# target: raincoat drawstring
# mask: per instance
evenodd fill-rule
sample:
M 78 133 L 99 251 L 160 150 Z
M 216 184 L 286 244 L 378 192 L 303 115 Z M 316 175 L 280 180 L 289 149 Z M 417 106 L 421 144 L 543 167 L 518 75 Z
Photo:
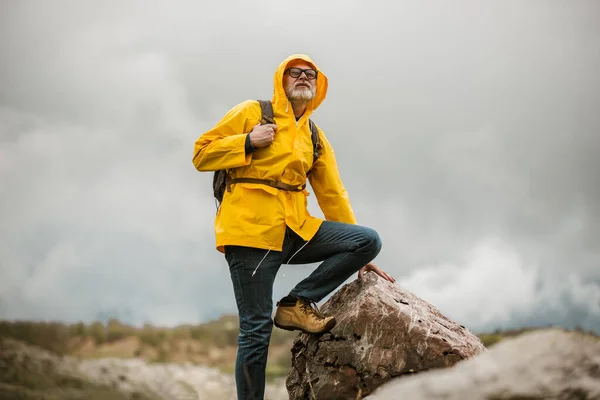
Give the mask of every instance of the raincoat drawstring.
M 289 264 L 292 258 L 296 255 L 308 244 L 310 240 L 308 241 L 307 241 L 304 245 L 300 247 L 300 249 L 295 252 L 288 260 L 286 263 L 287 264 Z
M 265 255 L 258 264 L 257 266 L 253 272 L 251 276 L 254 276 L 257 270 L 261 264 L 267 256 L 271 250 L 270 246 L 266 254 Z
M 307 245 L 309 244 L 310 240 L 305 243 L 287 260 L 286 264 L 289 264 L 292 259 Z M 270 246 L 267 252 L 263 257 L 256 267 L 251 276 L 254 276 L 259 267 L 266 258 L 269 253 L 271 250 Z

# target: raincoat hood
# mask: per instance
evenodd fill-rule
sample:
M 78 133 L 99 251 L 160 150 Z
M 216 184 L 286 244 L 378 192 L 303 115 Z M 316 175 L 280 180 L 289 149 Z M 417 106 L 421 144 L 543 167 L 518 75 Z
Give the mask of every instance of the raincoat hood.
M 326 76 L 312 60 L 309 56 L 302 54 L 293 54 L 284 60 L 278 67 L 274 75 L 274 92 L 272 102 L 276 113 L 287 114 L 288 109 L 292 109 L 290 103 L 287 98 L 283 84 L 284 73 L 288 66 L 292 61 L 299 60 L 305 61 L 314 67 L 319 72 L 316 81 L 316 93 L 314 98 L 307 105 L 305 115 L 309 116 L 314 110 L 316 110 L 323 101 L 325 99 L 328 87 L 328 80 Z

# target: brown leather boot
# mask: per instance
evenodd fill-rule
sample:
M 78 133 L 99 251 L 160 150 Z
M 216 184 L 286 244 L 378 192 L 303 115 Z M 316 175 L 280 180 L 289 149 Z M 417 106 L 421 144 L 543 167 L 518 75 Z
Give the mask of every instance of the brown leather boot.
M 274 320 L 274 323 L 278 328 L 291 331 L 296 330 L 311 334 L 320 334 L 328 332 L 335 326 L 336 322 L 335 317 L 327 317 L 322 314 L 314 303 L 303 299 L 296 299 L 289 296 L 287 296 L 277 303 L 277 308 Z

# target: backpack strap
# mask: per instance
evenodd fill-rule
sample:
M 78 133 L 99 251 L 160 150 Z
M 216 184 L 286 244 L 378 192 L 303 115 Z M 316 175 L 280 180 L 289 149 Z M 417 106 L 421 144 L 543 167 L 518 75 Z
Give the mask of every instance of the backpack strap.
M 309 120 L 309 125 L 311 133 L 311 137 L 313 145 L 313 165 L 315 164 L 320 154 L 321 147 L 319 133 L 316 125 L 310 118 Z M 312 165 L 311 167 L 307 172 L 307 176 L 309 175 L 312 169 Z
M 229 182 L 230 184 L 230 174 L 231 170 L 222 169 L 214 172 L 213 179 L 213 194 L 215 199 L 217 211 L 218 212 L 221 203 L 223 199 L 225 190 L 230 191 Z M 268 124 L 266 123 L 274 124 L 274 114 L 271 101 L 267 100 L 258 100 L 261 108 L 261 124 Z
M 274 113 L 272 104 L 270 100 L 256 100 L 259 102 L 261 109 L 261 124 L 274 124 Z M 309 118 L 309 125 L 311 133 L 311 137 L 313 145 L 313 165 L 317 160 L 320 154 L 321 147 L 319 134 L 318 129 L 315 123 Z M 310 168 L 307 174 L 307 176 L 310 172 Z
M 271 101 L 267 100 L 258 100 L 259 103 L 261 107 L 261 123 L 262 125 L 267 124 L 274 124 L 274 113 Z

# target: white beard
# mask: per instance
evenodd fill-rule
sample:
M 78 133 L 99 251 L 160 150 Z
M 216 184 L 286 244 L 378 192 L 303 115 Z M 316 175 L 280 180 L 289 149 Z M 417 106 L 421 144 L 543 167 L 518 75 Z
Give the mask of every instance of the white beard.
M 286 88 L 286 94 L 289 100 L 292 102 L 308 103 L 310 101 L 315 97 L 316 91 L 314 86 L 309 89 L 305 87 L 295 88 L 294 86 Z

